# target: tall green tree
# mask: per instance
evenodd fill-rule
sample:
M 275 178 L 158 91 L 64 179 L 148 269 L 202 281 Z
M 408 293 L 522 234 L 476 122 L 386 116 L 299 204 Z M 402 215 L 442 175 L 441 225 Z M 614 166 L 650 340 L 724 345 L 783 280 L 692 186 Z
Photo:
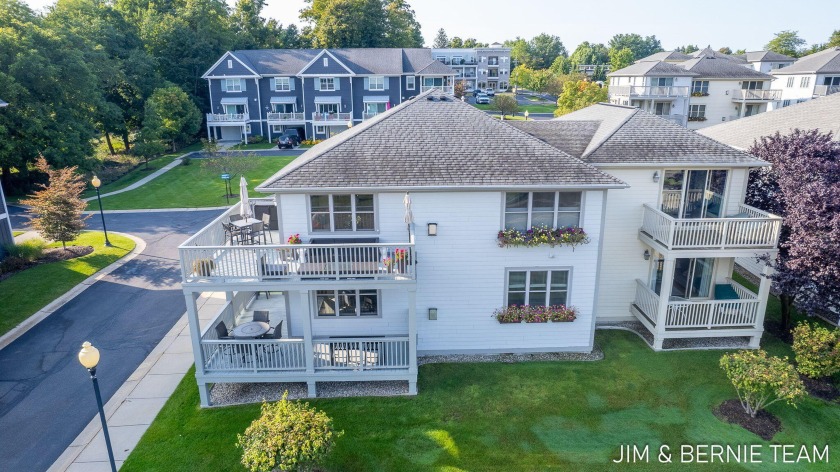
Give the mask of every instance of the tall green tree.
M 300 18 L 312 24 L 311 37 L 313 46 L 320 48 L 359 47 L 377 47 L 384 42 L 386 26 L 386 18 L 381 0 L 307 0 L 307 7 L 301 10 Z
M 654 35 L 643 37 L 638 34 L 633 33 L 631 34 L 619 34 L 615 35 L 609 40 L 608 45 L 611 50 L 620 50 L 625 48 L 630 49 L 633 54 L 633 61 L 637 60 L 663 50 L 660 42 Z
M 721 47 L 718 51 L 718 52 L 729 55 L 733 54 L 732 50 L 728 47 L 724 46 L 726 47 Z
M 684 53 L 685 54 L 690 54 L 699 50 L 699 46 L 692 44 L 687 44 L 689 45 L 682 46 L 675 48 L 675 51 Z
M 806 41 L 799 36 L 797 31 L 788 30 L 784 30 L 776 34 L 765 46 L 765 49 L 797 58 L 803 52 Z
M 404 0 L 386 0 L 384 3 L 384 9 L 386 22 L 384 42 L 381 47 L 410 48 L 419 48 L 423 46 L 424 42 L 420 26 L 415 17 L 415 13 L 409 4 Z
M 611 49 L 609 54 L 610 58 L 610 65 L 611 71 L 616 71 L 632 64 L 634 60 L 634 52 L 628 48 L 622 48 L 620 49 Z
M 575 65 L 590 64 L 609 64 L 609 49 L 604 45 L 600 43 L 596 43 L 592 44 L 586 41 L 582 42 L 568 58 L 571 63 Z
M 453 48 L 463 48 L 464 41 L 459 37 L 457 36 L 453 36 L 449 41 L 448 47 Z
M 834 30 L 825 46 L 828 47 L 835 47 L 840 46 L 840 30 Z
M 566 57 L 567 53 L 566 49 L 558 36 L 550 35 L 546 33 L 542 33 L 531 39 L 528 43 L 528 49 L 532 62 L 529 66 L 538 69 L 547 69 L 554 61 L 558 57 Z
M 440 28 L 437 32 L 434 40 L 432 46 L 434 48 L 447 48 L 449 45 L 449 40 L 447 35 L 444 29 Z
M 562 93 L 558 99 L 558 107 L 555 112 L 555 116 L 560 116 L 589 106 L 599 102 L 606 102 L 608 98 L 607 88 L 600 86 L 596 83 L 583 80 L 578 81 L 569 81 L 564 84 Z
M 530 48 L 527 40 L 519 37 L 513 40 L 507 40 L 504 42 L 504 46 L 511 49 L 510 57 L 512 62 L 511 66 L 515 67 L 520 65 L 524 65 L 530 68 L 533 64 Z
M 467 48 L 474 48 L 489 47 L 488 43 L 483 43 L 479 42 L 474 38 L 468 38 L 464 40 L 463 45 L 462 47 Z
M 146 104 L 143 133 L 169 143 L 174 152 L 180 145 L 191 140 L 199 130 L 201 123 L 201 115 L 191 98 L 181 89 L 175 85 L 156 89 Z

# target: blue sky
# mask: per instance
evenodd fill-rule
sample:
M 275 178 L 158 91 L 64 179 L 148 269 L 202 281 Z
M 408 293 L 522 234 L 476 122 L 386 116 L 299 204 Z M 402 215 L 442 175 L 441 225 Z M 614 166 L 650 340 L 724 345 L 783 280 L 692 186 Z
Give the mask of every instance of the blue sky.
M 840 29 L 840 0 L 720 0 L 656 2 L 649 1 L 615 0 L 574 1 L 562 0 L 469 1 L 465 0 L 409 0 L 423 29 L 427 45 L 431 44 L 438 28 L 443 27 L 450 36 L 474 37 L 483 42 L 500 41 L 518 36 L 530 38 L 542 32 L 559 35 L 570 53 L 581 41 L 606 42 L 613 34 L 634 32 L 644 35 L 655 34 L 666 50 L 685 44 L 710 45 L 716 49 L 725 46 L 735 49 L 760 50 L 776 32 L 787 29 L 796 30 L 808 43 L 825 42 L 834 29 Z M 304 0 L 268 0 L 265 14 L 285 24 L 298 21 L 298 11 L 304 7 Z M 25 0 L 35 9 L 54 3 L 54 0 Z M 236 0 L 227 0 L 231 5 Z

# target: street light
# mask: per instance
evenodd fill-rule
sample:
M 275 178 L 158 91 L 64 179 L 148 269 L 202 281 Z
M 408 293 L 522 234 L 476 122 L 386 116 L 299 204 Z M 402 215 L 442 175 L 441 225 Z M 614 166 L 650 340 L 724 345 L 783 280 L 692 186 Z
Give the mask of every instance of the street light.
M 106 227 L 103 208 L 102 206 L 100 192 L 101 180 L 96 176 L 94 176 L 91 182 L 96 190 L 100 211 L 101 218 L 105 237 L 105 246 L 110 248 L 111 244 L 108 238 L 107 228 Z
M 99 350 L 90 344 L 92 343 L 86 341 L 83 343 L 82 348 L 78 355 L 79 361 L 89 372 L 92 380 L 103 431 L 112 472 L 116 472 L 117 470 L 112 449 L 105 416 L 103 405 L 96 375 L 96 368 L 100 358 Z
M 524 113 L 524 116 L 526 121 L 528 120 L 529 112 L 527 109 Z

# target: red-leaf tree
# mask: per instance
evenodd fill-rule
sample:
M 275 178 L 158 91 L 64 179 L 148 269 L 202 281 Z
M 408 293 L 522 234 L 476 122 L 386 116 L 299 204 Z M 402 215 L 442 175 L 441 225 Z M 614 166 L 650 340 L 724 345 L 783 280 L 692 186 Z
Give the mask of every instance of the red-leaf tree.
M 47 239 L 61 242 L 63 247 L 66 251 L 66 243 L 75 239 L 85 226 L 84 221 L 90 216 L 82 216 L 87 204 L 80 197 L 85 188 L 85 183 L 76 172 L 77 168 L 73 167 L 55 169 L 50 166 L 42 155 L 35 163 L 38 170 L 48 175 L 49 181 L 47 185 L 40 185 L 41 189 L 20 203 L 31 206 L 31 212 L 34 216 L 31 221 L 31 226 Z
M 783 136 L 778 132 L 773 136 L 763 137 L 750 148 L 750 153 L 771 163 L 772 167 L 752 171 L 746 197 L 746 203 L 784 217 L 779 248 L 779 255 L 775 261 L 769 261 L 776 271 L 772 278 L 774 290 L 779 293 L 782 304 L 782 324 L 785 331 L 790 329 L 790 305 L 809 315 L 830 315 L 840 313 L 840 194 L 840 143 L 833 141 L 831 133 L 821 133 L 817 130 L 804 131 L 796 129 L 793 133 Z

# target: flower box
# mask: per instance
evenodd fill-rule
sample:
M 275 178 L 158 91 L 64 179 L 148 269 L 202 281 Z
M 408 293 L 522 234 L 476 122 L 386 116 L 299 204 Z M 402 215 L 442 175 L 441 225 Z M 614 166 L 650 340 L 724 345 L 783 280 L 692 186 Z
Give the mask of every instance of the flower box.
M 510 229 L 499 231 L 497 235 L 497 239 L 499 247 L 534 247 L 542 245 L 549 245 L 550 247 L 561 246 L 569 246 L 573 248 L 581 244 L 587 244 L 591 241 L 588 236 L 582 228 L 576 227 L 550 228 L 544 226 L 542 227 L 534 227 L 524 232 L 514 229 Z
M 573 307 L 568 307 L 563 305 L 541 306 L 537 305 L 533 306 L 527 305 L 512 305 L 495 310 L 493 315 L 500 324 L 520 323 L 523 321 L 527 323 L 570 322 L 576 320 L 577 312 Z

